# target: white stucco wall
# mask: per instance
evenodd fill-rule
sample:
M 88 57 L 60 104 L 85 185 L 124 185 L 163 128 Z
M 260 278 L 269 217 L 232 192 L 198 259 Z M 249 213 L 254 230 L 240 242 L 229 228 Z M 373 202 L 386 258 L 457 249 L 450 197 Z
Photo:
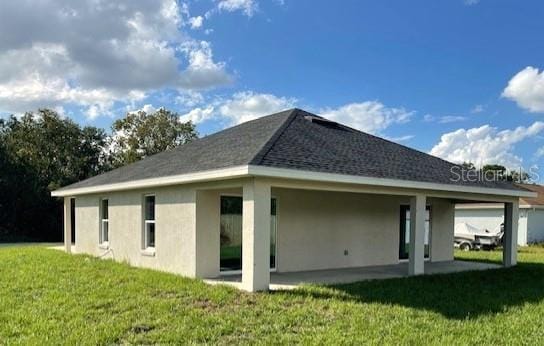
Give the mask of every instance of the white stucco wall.
M 461 209 L 457 208 L 455 211 L 455 224 L 464 222 L 481 229 L 487 229 L 491 231 L 497 231 L 504 219 L 504 212 L 503 208 L 479 208 Z M 528 224 L 528 210 L 520 207 L 518 226 L 518 245 L 522 246 L 527 245 L 528 241 L 531 241 L 528 236 L 527 226 Z M 535 229 L 540 228 L 535 221 Z M 544 227 L 541 226 L 542 232 L 544 235 Z
M 127 191 L 76 197 L 76 238 L 75 251 L 127 262 L 132 265 L 152 268 L 194 277 L 212 277 L 219 274 L 219 215 L 221 194 L 241 194 L 241 189 L 199 190 L 197 185 L 165 187 L 149 190 Z M 272 188 L 272 196 L 278 199 L 277 271 L 289 271 L 389 264 L 398 263 L 400 215 L 400 205 L 409 203 L 408 197 Z M 431 243 L 431 261 L 453 260 L 453 204 L 444 199 L 428 199 L 432 207 Z M 156 195 L 156 256 L 146 256 L 142 251 L 142 206 L 143 196 L 150 193 Z M 109 198 L 109 251 L 99 248 L 99 202 L 101 198 Z
M 538 243 L 544 242 L 544 209 L 531 209 L 527 211 L 527 242 L 531 243 L 540 242 Z
M 76 241 L 75 248 L 76 252 L 90 254 L 127 262 L 132 265 L 152 268 L 191 276 L 195 275 L 196 267 L 194 254 L 196 250 L 194 233 L 195 223 L 195 211 L 194 207 L 195 191 L 180 187 L 171 187 L 145 191 L 130 191 L 105 194 L 80 196 L 76 197 Z M 149 193 L 155 194 L 156 198 L 156 252 L 154 256 L 145 255 L 142 250 L 142 236 L 143 232 L 142 217 L 142 206 L 143 196 Z M 109 250 L 99 248 L 99 200 L 106 197 L 109 201 Z
M 404 197 L 304 190 L 273 189 L 273 195 L 278 197 L 278 271 L 316 270 L 321 269 L 392 264 L 399 262 L 399 249 L 400 205 L 409 203 L 409 199 Z M 436 261 L 453 260 L 453 205 L 445 200 L 430 200 L 433 209 L 431 237 L 431 260 Z
M 454 220 L 455 214 L 454 205 L 451 201 L 443 199 L 430 199 L 431 209 L 431 261 L 435 262 L 440 261 L 448 261 L 453 260 L 454 226 Z

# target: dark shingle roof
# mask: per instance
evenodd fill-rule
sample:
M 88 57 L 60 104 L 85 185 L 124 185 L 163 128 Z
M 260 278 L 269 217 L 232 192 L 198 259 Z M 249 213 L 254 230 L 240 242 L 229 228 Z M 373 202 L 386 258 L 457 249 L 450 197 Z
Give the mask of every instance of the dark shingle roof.
M 194 141 L 172 150 L 151 156 L 140 161 L 63 188 L 69 189 L 117 183 L 150 178 L 162 177 L 243 165 L 254 165 L 310 171 L 424 182 L 509 189 L 518 189 L 510 182 L 454 182 L 451 168 L 457 165 L 433 156 L 325 119 L 298 109 L 292 109 L 253 120 Z

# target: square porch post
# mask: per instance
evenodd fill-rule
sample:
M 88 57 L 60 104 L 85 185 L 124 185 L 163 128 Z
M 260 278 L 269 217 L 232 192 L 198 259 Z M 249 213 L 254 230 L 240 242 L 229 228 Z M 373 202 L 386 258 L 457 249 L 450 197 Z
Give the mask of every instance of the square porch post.
M 72 217 L 71 212 L 72 214 L 71 205 L 71 197 L 65 197 L 64 200 L 64 244 L 65 250 L 67 253 L 71 253 L 71 248 L 72 244 L 71 233 L 72 226 L 71 221 L 72 223 Z
M 517 247 L 519 211 L 519 200 L 514 202 L 508 202 L 504 204 L 504 224 L 503 247 L 503 267 L 509 267 L 517 265 Z
M 257 179 L 254 178 L 243 184 L 243 203 L 242 236 L 242 288 L 247 291 L 251 292 L 268 290 L 270 281 L 270 220 L 271 198 L 271 186 Z
M 417 275 L 424 274 L 424 249 L 425 227 L 426 199 L 426 195 L 418 195 L 411 197 L 410 204 L 410 233 L 409 256 L 409 262 L 408 275 Z

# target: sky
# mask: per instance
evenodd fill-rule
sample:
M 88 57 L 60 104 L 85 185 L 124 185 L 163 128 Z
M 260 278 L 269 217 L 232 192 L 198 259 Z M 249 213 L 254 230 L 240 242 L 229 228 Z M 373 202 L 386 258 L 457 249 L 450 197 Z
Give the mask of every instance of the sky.
M 314 0 L 154 0 L 146 1 L 124 0 L 46 0 L 36 1 L 21 0 L 0 2 L 0 116 L 17 115 L 44 107 L 52 108 L 80 124 L 110 129 L 113 120 L 138 110 L 153 111 L 161 106 L 177 112 L 182 121 L 193 120 L 202 136 L 233 125 L 288 108 L 297 107 L 454 162 L 499 163 L 512 169 L 544 166 L 544 19 L 544 2 L 503 0 L 381 1 L 344 0 L 335 2 Z

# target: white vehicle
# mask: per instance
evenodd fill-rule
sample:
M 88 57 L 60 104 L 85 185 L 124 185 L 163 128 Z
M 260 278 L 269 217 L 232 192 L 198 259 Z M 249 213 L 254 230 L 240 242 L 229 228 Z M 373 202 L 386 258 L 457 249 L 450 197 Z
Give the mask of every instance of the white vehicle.
M 481 229 L 464 222 L 462 222 L 455 225 L 454 234 L 454 245 L 464 251 L 484 249 L 486 250 L 490 250 L 498 246 L 502 243 L 503 231 L 503 223 L 496 230 L 492 231 L 485 229 Z

